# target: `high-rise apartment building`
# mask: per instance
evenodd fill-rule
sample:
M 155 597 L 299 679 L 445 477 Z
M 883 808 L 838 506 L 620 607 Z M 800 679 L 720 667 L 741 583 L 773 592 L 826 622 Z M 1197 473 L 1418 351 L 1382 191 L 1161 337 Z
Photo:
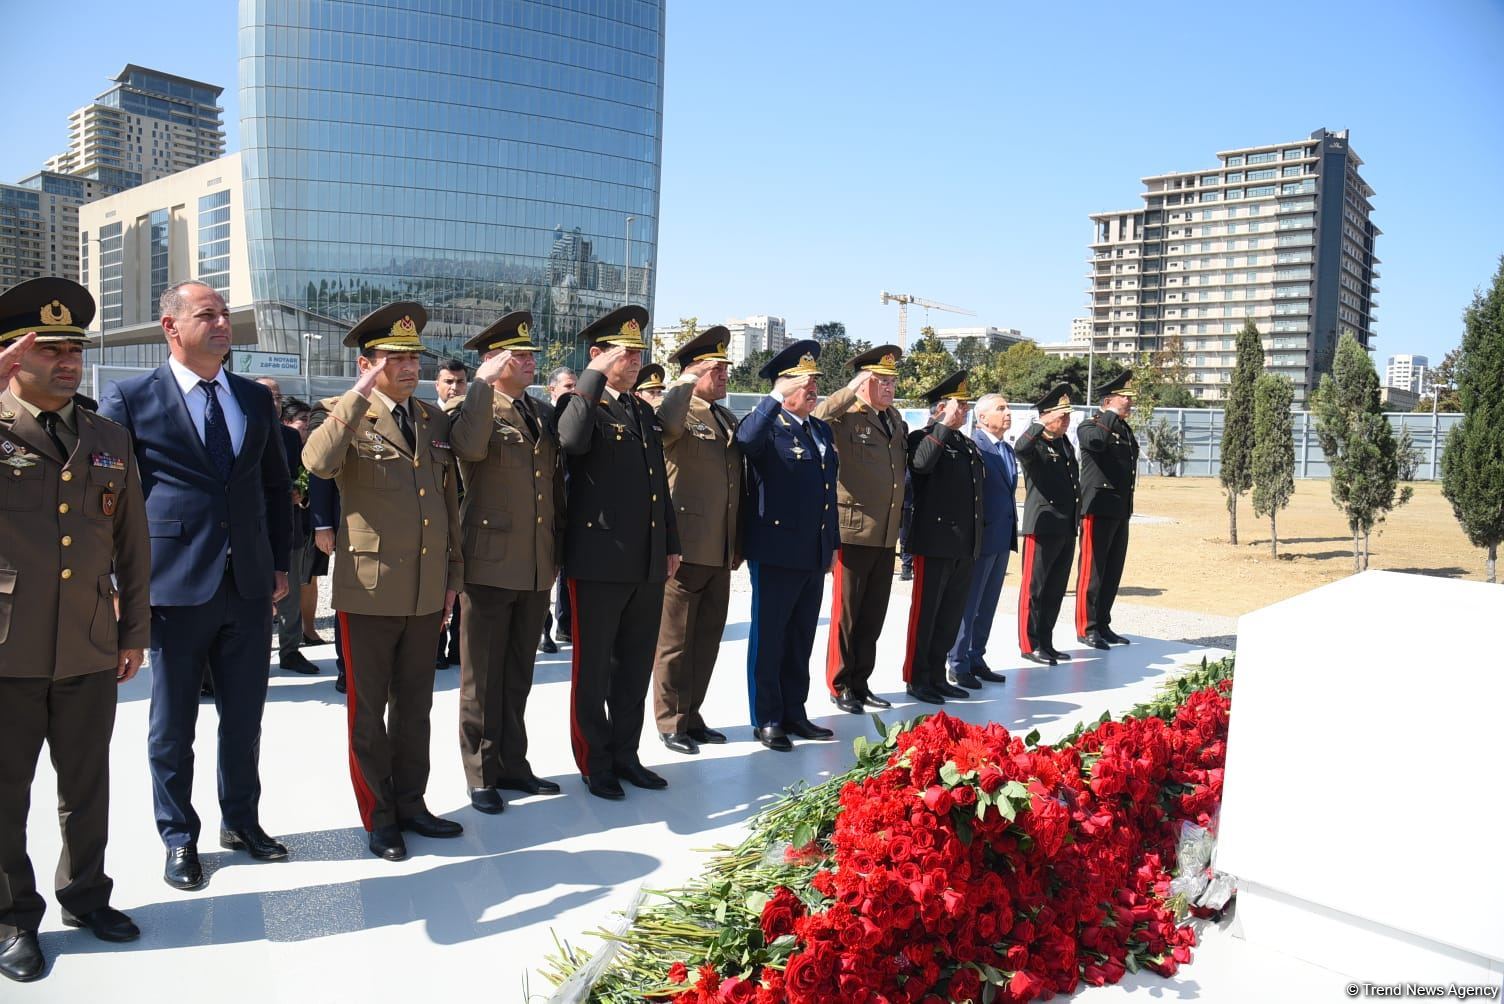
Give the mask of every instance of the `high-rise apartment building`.
M 222 156 L 226 145 L 218 100 L 224 88 L 128 63 L 114 79 L 115 86 L 99 95 L 94 102 L 73 112 L 69 120 L 70 144 L 68 150 L 47 160 L 47 171 L 90 179 L 106 187 L 98 194 L 105 195 L 202 164 Z
M 1266 369 L 1291 378 L 1297 401 L 1305 401 L 1331 363 L 1339 335 L 1350 332 L 1365 348 L 1373 345 L 1377 270 L 1373 244 L 1380 231 L 1371 222 L 1373 192 L 1358 172 L 1363 162 L 1350 147 L 1347 132 L 1316 131 L 1306 139 L 1219 152 L 1217 167 L 1145 177 L 1144 208 L 1094 214 L 1089 299 L 1095 352 L 1130 362 L 1144 353 L 1178 345 L 1190 374 L 1190 392 L 1208 402 L 1222 399 L 1232 378 L 1236 334 L 1250 317 L 1263 335 Z
M 1388 387 L 1408 390 L 1417 395 L 1424 395 L 1430 392 L 1431 378 L 1428 357 L 1420 355 L 1401 354 L 1389 357 L 1386 365 L 1384 385 Z
M 1090 342 L 1092 334 L 1092 320 L 1088 317 L 1072 318 L 1070 344 L 1086 347 Z
M 954 353 L 967 341 L 979 341 L 992 350 L 1005 349 L 1026 340 L 1020 329 L 1005 329 L 992 326 L 967 326 L 935 329 L 934 334 L 947 351 Z

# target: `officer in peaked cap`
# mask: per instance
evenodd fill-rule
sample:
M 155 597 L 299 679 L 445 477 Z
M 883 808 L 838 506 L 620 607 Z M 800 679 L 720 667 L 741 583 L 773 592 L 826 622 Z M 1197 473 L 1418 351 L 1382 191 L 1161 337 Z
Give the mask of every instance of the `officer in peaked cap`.
M 359 377 L 351 391 L 320 402 L 314 410 L 302 459 L 312 475 L 336 480 L 342 513 L 334 557 L 333 601 L 343 642 L 350 721 L 351 776 L 372 853 L 394 862 L 408 855 L 403 830 L 438 839 L 460 835 L 461 824 L 433 815 L 426 806 L 435 646 L 464 580 L 455 466 L 444 412 L 415 398 L 427 311 L 415 302 L 395 302 L 373 311 L 353 327 L 344 343 L 359 350 Z
M 1069 577 L 1079 504 L 1080 480 L 1076 455 L 1068 436 L 1072 403 L 1069 385 L 1062 384 L 1054 388 L 1035 405 L 1039 417 L 1017 439 L 1014 451 L 1028 484 L 1021 532 L 1023 536 L 1022 575 L 1018 613 L 1020 650 L 1027 660 L 1052 666 L 1065 657 L 1052 646 L 1051 638 Z
M 651 407 L 656 410 L 662 402 L 665 391 L 664 377 L 666 372 L 663 366 L 655 363 L 643 366 L 640 371 L 634 386 L 634 393 Z
M 560 790 L 556 782 L 535 776 L 527 759 L 528 742 L 524 717 L 533 678 L 534 660 L 559 563 L 564 521 L 564 485 L 551 406 L 529 395 L 526 389 L 535 379 L 538 346 L 531 341 L 532 314 L 517 310 L 500 319 L 465 345 L 482 356 L 473 382 L 451 420 L 450 439 L 467 487 L 461 508 L 465 567 L 461 641 L 460 744 L 473 808 L 495 814 L 505 807 L 498 789 L 554 794 Z
M 973 441 L 962 432 L 970 401 L 966 370 L 954 373 L 925 393 L 933 411 L 930 425 L 909 435 L 909 452 L 913 483 L 914 508 L 908 545 L 916 557 L 912 602 L 918 613 L 911 618 L 903 673 L 909 695 L 931 704 L 969 696 L 967 690 L 945 679 L 946 655 L 956 637 L 965 609 L 973 565 L 978 554 L 982 536 L 984 463 Z M 981 687 L 973 676 L 959 675 L 956 682 Z
M 1132 370 L 1127 370 L 1098 388 L 1099 411 L 1079 426 L 1076 434 L 1080 449 L 1081 501 L 1080 558 L 1076 598 L 1076 632 L 1080 641 L 1100 650 L 1129 641 L 1111 629 L 1111 613 L 1125 564 L 1139 455 L 1137 437 L 1127 421 L 1133 406 Z
M 817 402 L 819 342 L 803 339 L 783 349 L 759 371 L 773 387 L 737 428 L 736 439 L 747 459 L 748 488 L 742 513 L 743 545 L 753 587 L 753 621 L 748 652 L 748 690 L 752 725 L 761 744 L 779 752 L 792 750 L 790 735 L 811 739 L 830 739 L 834 732 L 810 722 L 805 709 L 809 686 L 809 665 L 825 577 L 839 543 L 836 512 L 838 467 L 836 443 L 830 426 L 812 414 Z
M 25 848 L 31 784 L 44 739 L 55 765 L 63 848 L 55 892 L 67 926 L 84 927 L 105 941 L 131 941 L 140 933 L 127 916 L 109 906 L 113 881 L 104 873 L 109 811 L 109 742 L 115 719 L 117 686 L 135 676 L 149 639 L 149 542 L 144 503 L 130 437 L 124 428 L 81 407 L 75 400 L 94 303 L 87 289 L 67 279 L 40 277 L 0 293 L 0 510 L 0 696 L 0 822 L 0 974 L 20 982 L 38 979 L 46 969 L 36 934 L 45 909 Z
M 725 743 L 726 735 L 707 726 L 700 712 L 715 664 L 728 611 L 731 572 L 741 564 L 740 508 L 743 483 L 743 457 L 734 437 L 738 419 L 718 401 L 725 397 L 729 357 L 726 352 L 729 333 L 724 326 L 711 327 L 681 347 L 673 356 L 683 372 L 664 395 L 657 414 L 662 427 L 671 498 L 679 528 L 683 561 L 667 583 L 654 663 L 654 712 L 659 735 L 667 748 L 683 754 L 696 754 L 701 743 Z
M 903 517 L 909 430 L 893 403 L 900 349 L 894 345 L 881 345 L 852 357 L 848 364 L 855 375 L 847 385 L 819 403 L 813 414 L 830 425 L 842 463 L 837 484 L 837 509 L 841 544 L 833 563 L 831 624 L 826 662 L 826 685 L 834 703 L 844 711 L 860 714 L 866 706 L 885 709 L 892 704 L 873 693 L 869 682 L 876 663 L 876 648 L 888 608 L 896 547 Z
M 665 465 L 661 425 L 650 406 L 631 393 L 640 368 L 648 315 L 643 307 L 627 304 L 587 326 L 579 336 L 589 346 L 590 364 L 579 376 L 575 391 L 560 398 L 556 418 L 560 447 L 566 456 L 568 497 L 563 561 L 573 608 L 571 735 L 577 766 L 591 794 L 608 799 L 624 798 L 621 780 L 647 790 L 667 787 L 667 781 L 640 763 L 639 744 L 667 580 L 677 572 L 681 550 Z

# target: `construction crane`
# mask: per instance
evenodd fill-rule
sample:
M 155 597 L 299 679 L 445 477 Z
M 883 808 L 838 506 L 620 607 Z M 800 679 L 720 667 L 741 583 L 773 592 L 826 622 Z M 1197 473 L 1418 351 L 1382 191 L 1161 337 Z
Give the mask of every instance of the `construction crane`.
M 907 351 L 907 311 L 909 304 L 915 304 L 925 308 L 945 311 L 975 317 L 975 311 L 929 300 L 908 294 L 896 294 L 882 291 L 880 295 L 882 304 L 886 305 L 890 302 L 896 302 L 899 306 L 898 329 L 898 345 Z

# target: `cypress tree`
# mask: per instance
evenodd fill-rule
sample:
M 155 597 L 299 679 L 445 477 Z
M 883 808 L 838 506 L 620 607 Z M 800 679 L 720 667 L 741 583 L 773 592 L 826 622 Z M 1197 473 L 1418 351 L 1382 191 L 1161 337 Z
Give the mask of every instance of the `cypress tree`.
M 1256 381 L 1254 417 L 1254 446 L 1252 456 L 1252 505 L 1255 516 L 1269 516 L 1271 536 L 1271 555 L 1277 557 L 1277 515 L 1289 502 L 1293 494 L 1294 448 L 1291 415 L 1293 388 L 1288 379 L 1278 375 L 1265 373 Z
M 1504 538 L 1504 256 L 1487 293 L 1478 292 L 1464 316 L 1465 330 L 1457 376 L 1464 419 L 1450 431 L 1441 460 L 1444 493 L 1470 542 L 1485 550 L 1486 580 L 1497 582 L 1497 551 Z
M 1261 338 L 1254 322 L 1250 317 L 1238 335 L 1236 345 L 1236 360 L 1231 386 L 1226 400 L 1220 456 L 1220 480 L 1225 490 L 1229 519 L 1229 541 L 1237 545 L 1237 499 L 1252 488 L 1252 457 L 1254 437 L 1253 421 L 1255 384 L 1263 370 L 1264 358 Z

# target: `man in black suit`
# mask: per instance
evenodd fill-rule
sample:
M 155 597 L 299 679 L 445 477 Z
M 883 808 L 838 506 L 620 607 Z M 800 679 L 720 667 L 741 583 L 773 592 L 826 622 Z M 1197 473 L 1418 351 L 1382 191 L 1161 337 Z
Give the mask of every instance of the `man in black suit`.
M 148 744 L 157 826 L 168 853 L 163 879 L 176 888 L 192 891 L 205 885 L 197 851 L 201 822 L 191 803 L 194 763 L 193 744 L 204 666 L 210 670 L 219 717 L 218 767 L 221 847 L 246 850 L 256 859 L 282 859 L 288 852 L 259 825 L 259 741 L 269 673 L 267 654 L 272 605 L 287 595 L 291 521 L 290 480 L 277 417 L 268 390 L 222 369 L 232 340 L 229 312 L 222 297 L 209 285 L 189 280 L 169 287 L 161 296 L 161 322 L 170 353 L 169 362 L 149 373 L 112 384 L 105 393 L 99 413 L 131 431 L 142 480 L 151 538 L 151 702 Z
M 1019 644 L 1023 657 L 1033 662 L 1053 666 L 1066 657 L 1052 646 L 1051 639 L 1069 577 L 1078 512 L 1079 474 L 1077 458 L 1068 437 L 1072 404 L 1069 385 L 1061 384 L 1036 404 L 1038 419 L 1017 439 L 1014 451 L 1028 484 L 1021 532 L 1023 536 L 1022 574 L 1019 603 Z
M 293 510 L 289 563 L 289 589 L 287 595 L 277 602 L 274 617 L 280 668 L 307 675 L 318 674 L 318 667 L 299 652 L 306 630 L 312 630 L 313 624 L 304 625 L 302 586 L 307 581 L 308 561 L 308 536 L 306 500 L 301 497 L 295 486 L 303 467 L 301 460 L 303 437 L 297 430 L 287 426 L 284 414 L 284 398 L 278 381 L 270 377 L 260 377 L 255 382 L 271 392 L 275 410 L 281 423 L 279 427 L 291 479 L 290 498 Z M 306 417 L 309 407 L 304 403 L 302 410 Z
M 568 580 L 573 619 L 571 739 L 577 765 L 591 793 L 606 799 L 624 798 L 620 779 L 646 789 L 665 788 L 668 782 L 641 764 L 638 752 L 667 579 L 678 570 L 680 547 L 667 477 L 660 426 L 651 408 L 631 392 L 641 364 L 647 310 L 630 304 L 602 317 L 580 333 L 592 358 L 575 391 L 561 398 L 556 417 L 559 446 L 567 458 L 568 478 L 563 570 Z
M 1081 517 L 1079 574 L 1076 595 L 1076 628 L 1079 641 L 1097 649 L 1107 649 L 1110 644 L 1128 644 L 1128 639 L 1111 630 L 1111 615 L 1125 563 L 1135 489 L 1139 448 L 1136 436 L 1126 420 L 1132 409 L 1131 369 L 1099 388 L 1101 411 L 1082 423 L 1077 432 L 1081 466 Z

